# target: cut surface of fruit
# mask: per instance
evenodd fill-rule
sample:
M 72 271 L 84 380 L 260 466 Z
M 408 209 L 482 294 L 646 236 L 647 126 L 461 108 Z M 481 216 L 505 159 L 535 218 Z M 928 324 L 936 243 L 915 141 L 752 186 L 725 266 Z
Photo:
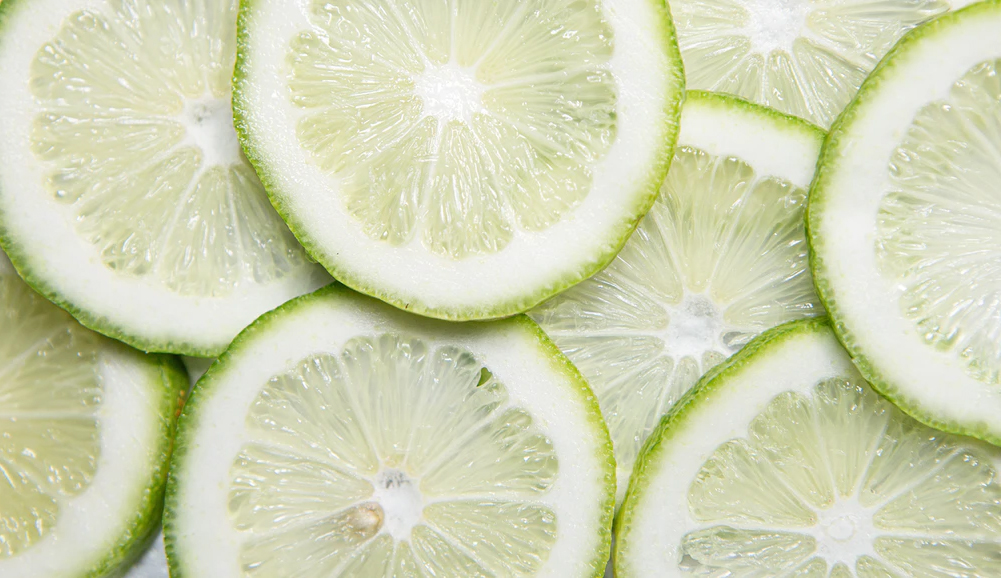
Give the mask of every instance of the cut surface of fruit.
M 312 262 L 273 209 L 254 171 L 241 151 L 232 120 L 230 78 L 235 55 L 236 1 L 220 0 L 203 2 L 127 0 L 5 0 L 0 7 L 0 106 L 5 112 L 0 119 L 0 240 L 29 283 L 92 328 L 144 349 L 199 355 L 218 354 L 238 332 L 261 313 L 330 281 L 321 268 Z
M 173 575 L 229 577 L 554 576 L 600 576 L 608 556 L 615 482 L 611 444 L 596 401 L 581 376 L 535 324 L 523 316 L 487 324 L 455 325 L 416 317 L 335 285 L 294 301 L 263 317 L 245 331 L 200 381 L 181 418 L 165 513 L 166 544 Z
M 806 320 L 784 325 L 761 336 L 689 393 L 662 422 L 641 457 L 617 526 L 616 571 L 617 577 L 776 576 L 811 578 L 962 576 L 985 578 L 1001 574 L 1001 477 L 1001 449 L 982 442 L 932 429 L 909 417 L 871 389 L 844 352 L 826 320 Z
M 997 185 L 1001 176 L 1001 41 L 995 32 L 1001 24 L 1001 2 L 981 3 L 935 20 L 905 38 L 865 84 L 828 141 L 810 200 L 809 225 L 814 256 L 812 264 L 819 292 L 833 317 L 840 338 L 872 385 L 912 416 L 935 427 L 1001 444 L 1001 273 L 997 250 L 1001 208 Z
M 825 128 L 829 127 L 852 98 L 866 77 L 879 61 L 907 31 L 951 9 L 964 6 L 972 0 L 669 0 L 684 63 L 688 88 L 730 93 L 805 119 Z
M 662 2 L 651 0 L 530 0 L 523 2 L 483 2 L 479 0 L 313 0 L 296 4 L 273 0 L 251 0 L 241 10 L 234 101 L 238 132 L 276 207 L 311 254 L 342 282 L 401 308 L 434 317 L 465 320 L 499 317 L 521 312 L 595 272 L 610 261 L 654 198 L 671 156 L 683 80 L 669 15 Z
M 175 359 L 143 354 L 84 328 L 69 315 L 33 291 L 16 274 L 8 259 L 0 252 L 0 484 L 0 576 L 78 577 L 102 575 L 129 560 L 154 528 L 165 483 L 171 436 L 186 378 Z
M 600 273 L 531 311 L 532 316 L 584 374 L 597 396 L 615 445 L 619 498 L 623 496 L 637 454 L 663 414 L 709 369 L 734 353 L 759 332 L 787 321 L 822 314 L 808 270 L 803 210 L 824 133 L 806 123 L 731 97 L 689 92 L 681 117 L 681 132 L 673 163 L 656 203 L 613 263 Z

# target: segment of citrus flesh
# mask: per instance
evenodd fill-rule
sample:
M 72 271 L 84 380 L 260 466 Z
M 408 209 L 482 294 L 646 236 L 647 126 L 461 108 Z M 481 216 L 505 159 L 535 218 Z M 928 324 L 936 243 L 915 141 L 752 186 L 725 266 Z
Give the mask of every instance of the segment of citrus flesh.
M 251 377 L 272 362 L 220 360 L 195 392 L 207 391 L 228 367 L 242 382 L 217 386 L 232 403 L 211 398 L 191 401 L 205 416 L 187 424 L 212 435 L 231 421 L 239 427 L 220 441 L 228 463 L 205 464 L 202 459 L 223 460 L 223 453 L 186 450 L 175 464 L 179 482 L 168 502 L 167 540 L 174 567 L 185 572 L 210 571 L 217 576 L 271 577 L 384 576 L 529 576 L 541 574 L 600 575 L 608 547 L 601 548 L 603 528 L 594 524 L 593 511 L 611 507 L 611 466 L 604 464 L 604 488 L 594 487 L 594 475 L 581 472 L 580 457 L 556 451 L 567 435 L 580 437 L 585 453 L 594 435 L 576 421 L 579 409 L 557 390 L 565 379 L 544 366 L 529 383 L 571 410 L 568 420 L 538 409 L 502 376 L 506 368 L 487 361 L 493 356 L 538 346 L 516 343 L 526 337 L 499 328 L 495 353 L 478 354 L 479 339 L 452 339 L 445 333 L 413 331 L 413 319 L 402 318 L 412 329 L 403 331 L 395 322 L 360 323 L 352 317 L 370 316 L 371 303 L 336 293 L 316 296 L 287 328 L 262 330 L 262 343 L 320 326 L 322 349 L 302 342 L 282 349 L 308 352 L 272 376 Z M 223 524 L 231 539 L 221 553 L 195 536 Z M 331 316 L 339 325 L 328 327 L 316 320 L 335 298 L 352 310 Z M 506 360 L 525 360 L 535 373 L 540 368 L 531 353 Z M 590 497 L 581 519 L 575 511 L 584 495 Z M 207 485 L 221 488 L 207 496 L 197 493 Z M 575 471 L 585 476 L 566 487 Z M 489 335 L 491 327 L 473 329 Z M 555 417 L 563 423 L 543 425 Z M 526 329 L 529 321 L 513 322 Z
M 300 144 L 322 170 L 334 174 L 343 185 L 338 196 L 364 232 L 374 240 L 404 246 L 417 235 L 428 250 L 456 259 L 504 250 L 516 227 L 532 230 L 547 229 L 586 196 L 592 185 L 591 169 L 615 139 L 616 82 L 606 66 L 613 52 L 613 30 L 604 18 L 598 1 L 538 0 L 523 3 L 441 2 L 406 2 L 399 6 L 379 0 L 360 2 L 313 2 L 309 14 L 310 28 L 291 38 L 288 51 L 290 99 L 304 111 L 295 128 Z
M 93 478 L 101 452 L 99 412 L 103 390 L 97 367 L 97 356 L 101 343 L 95 334 L 79 325 L 67 314 L 34 292 L 10 270 L 8 265 L 0 262 L 0 314 L 3 330 L 0 334 L 0 447 L 0 500 L 5 506 L 0 514 L 0 560 L 18 556 L 47 535 L 57 523 L 66 498 L 78 495 L 87 489 Z
M 932 347 L 950 354 L 965 364 L 970 377 L 993 386 L 1001 386 L 1001 267 L 996 248 L 1001 237 L 1001 201 L 997 186 L 1001 179 L 1001 58 L 978 63 L 957 80 L 947 97 L 928 104 L 916 116 L 889 163 L 891 188 L 880 201 L 875 246 L 881 273 L 903 289 L 898 298 L 900 313 L 914 324 L 914 331 Z
M 539 432 L 530 413 L 510 406 L 507 391 L 470 352 L 454 347 L 430 347 L 420 339 L 383 334 L 349 340 L 340 356 L 318 354 L 299 361 L 293 369 L 271 379 L 256 398 L 247 417 L 248 436 L 231 468 L 228 510 L 235 527 L 247 534 L 241 546 L 240 564 L 247 576 L 395 576 L 419 567 L 431 575 L 532 575 L 547 561 L 557 532 L 556 512 L 536 500 L 551 488 L 560 465 L 550 440 Z
M 435 278 L 427 269 L 451 268 L 467 285 L 473 275 L 463 272 L 485 256 L 521 263 L 527 259 L 498 255 L 525 250 L 524 238 L 553 238 L 568 226 L 569 216 L 586 203 L 622 127 L 620 97 L 633 82 L 617 72 L 613 56 L 631 48 L 632 39 L 620 45 L 616 21 L 600 0 L 532 0 L 527 2 L 435 1 L 313 1 L 296 10 L 264 0 L 251 4 L 241 25 L 249 43 L 238 67 L 237 113 L 242 117 L 247 145 L 265 174 L 290 170 L 306 171 L 320 189 L 289 182 L 280 172 L 265 179 L 277 204 L 317 258 L 335 274 L 355 273 L 351 246 L 407 258 L 406 267 L 420 266 L 419 277 Z M 289 20 L 288 33 L 271 31 L 260 37 L 257 30 L 276 19 Z M 259 75 L 266 75 L 288 97 L 276 103 Z M 271 159 L 268 149 L 281 138 L 297 151 L 284 150 Z M 288 123 L 288 134 L 264 134 L 274 122 Z M 605 1 L 636 12 L 636 0 Z M 655 167 L 649 165 L 628 178 L 639 181 Z M 345 231 L 332 231 L 331 220 L 339 215 Z M 411 277 L 402 290 L 418 294 Z M 456 292 L 453 282 L 442 279 L 443 290 Z M 437 307 L 456 307 L 439 297 Z M 663 65 L 646 72 L 656 79 Z M 277 80 L 261 66 L 274 66 Z M 273 45 L 282 42 L 281 62 Z M 516 291 L 540 291 L 531 284 Z M 377 285 L 370 292 L 390 291 Z M 383 270 L 369 275 L 390 276 Z
M 703 527 L 687 532 L 681 541 L 681 574 L 703 575 L 707 572 L 744 572 L 751 568 L 769 575 L 878 577 L 924 575 L 929 571 L 991 577 L 1001 572 L 1001 517 L 1001 484 L 997 472 L 997 452 L 966 446 L 962 440 L 920 424 L 874 393 L 862 379 L 833 378 L 819 382 L 810 393 L 787 392 L 776 397 L 750 424 L 747 437 L 724 442 L 705 461 L 688 490 L 689 514 Z
M 70 272 L 52 273 L 27 266 L 43 287 L 55 286 L 54 293 L 97 325 L 112 317 L 112 327 L 97 327 L 149 348 L 199 354 L 220 352 L 231 338 L 257 315 L 301 291 L 316 288 L 315 272 L 301 247 L 272 208 L 254 171 L 243 155 L 233 126 L 230 77 L 235 56 L 236 4 L 221 0 L 200 3 L 109 0 L 95 3 L 53 1 L 53 12 L 65 13 L 37 49 L 22 80 L 31 103 L 26 135 L 38 174 L 24 194 L 37 194 L 48 202 L 45 211 L 85 253 L 87 264 L 73 261 Z M 198 317 L 198 300 L 233 303 L 220 328 L 208 320 L 202 322 L 211 336 L 165 319 L 150 326 L 149 308 L 164 307 L 156 298 L 159 292 L 172 296 L 177 318 Z M 113 283 L 125 286 L 124 298 L 141 304 L 130 318 L 103 309 L 119 305 L 60 288 L 67 277 L 75 284 Z M 30 217 L 8 217 L 6 241 L 30 261 L 36 258 L 34 242 L 22 239 L 17 228 L 29 226 Z M 12 26 L 39 26 L 35 15 L 18 22 L 19 6 L 14 5 Z M 9 30 L 13 42 L 32 42 Z
M 965 5 L 967 1 L 927 0 L 824 0 L 817 2 L 801 0 L 670 0 L 689 88 L 730 93 L 805 119 L 824 128 L 829 127 L 852 98 L 869 73 L 900 37 L 912 28 L 953 8 Z
M 158 518 L 157 510 L 163 490 L 171 433 L 183 381 L 179 371 L 163 358 L 141 354 L 82 327 L 69 315 L 30 289 L 16 274 L 6 257 L 0 252 L 0 390 L 0 532 L 0 576 L 100 576 L 130 559 Z
M 808 269 L 803 216 L 808 181 L 822 135 L 781 119 L 773 119 L 756 107 L 738 101 L 692 94 L 682 114 L 682 137 L 657 201 L 613 263 L 597 275 L 534 309 L 531 315 L 582 372 L 597 395 L 615 446 L 621 499 L 637 455 L 662 415 L 708 370 L 734 353 L 761 331 L 790 320 L 819 314 L 821 310 Z M 774 139 L 770 153 L 781 156 L 790 148 L 801 147 L 814 152 L 800 157 L 787 156 L 785 174 L 770 174 L 723 150 L 737 150 L 737 142 L 748 136 Z M 707 124 L 721 136 L 721 143 L 700 142 L 699 136 L 686 132 L 686 123 Z M 720 106 L 732 108 L 728 115 L 717 111 Z M 714 154 L 695 145 L 715 148 Z
M 990 31 L 990 25 L 1001 23 L 1001 9 L 994 3 L 969 8 L 919 30 L 912 41 L 904 43 L 853 109 L 853 119 L 837 134 L 839 142 L 861 144 L 830 147 L 811 207 L 812 239 L 817 256 L 816 269 L 821 289 L 848 347 L 874 385 L 924 422 L 1001 443 L 1001 334 L 1001 272 L 995 252 L 1001 212 L 996 183 L 1001 176 L 1001 45 Z
M 1001 483 L 997 471 L 1001 454 L 996 448 L 923 426 L 877 395 L 848 364 L 828 328 L 793 328 L 794 336 L 779 335 L 773 343 L 765 343 L 718 378 L 693 392 L 698 408 L 665 424 L 665 449 L 648 476 L 668 475 L 662 468 L 675 467 L 669 475 L 680 476 L 681 496 L 661 501 L 661 495 L 647 493 L 647 500 L 666 502 L 654 507 L 680 528 L 656 547 L 668 552 L 670 568 L 659 570 L 657 576 L 767 576 L 884 578 L 898 576 L 992 576 L 1001 572 Z M 754 386 L 766 390 L 746 401 L 733 399 Z M 651 562 L 632 559 L 629 567 L 635 572 Z M 706 438 L 692 449 L 684 446 L 694 435 Z M 630 535 L 633 545 L 646 534 Z M 672 502 L 680 502 L 681 510 L 674 513 Z M 751 408 L 737 409 L 736 404 L 746 402 Z

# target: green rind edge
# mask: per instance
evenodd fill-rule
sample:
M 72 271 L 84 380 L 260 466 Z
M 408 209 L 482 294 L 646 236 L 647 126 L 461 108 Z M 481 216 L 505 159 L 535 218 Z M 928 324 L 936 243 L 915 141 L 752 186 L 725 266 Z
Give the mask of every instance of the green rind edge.
M 726 93 L 698 90 L 687 90 L 686 95 L 686 102 L 696 102 L 704 106 L 730 110 L 738 110 L 743 113 L 767 120 L 779 130 L 785 130 L 798 133 L 805 138 L 822 143 L 828 134 L 823 128 L 799 117 L 787 114 L 770 107 L 756 103 L 740 97 Z M 685 143 L 678 142 L 678 146 Z
M 149 483 L 142 492 L 142 499 L 125 531 L 117 540 L 113 548 L 95 566 L 80 575 L 86 578 L 98 578 L 117 575 L 124 571 L 142 555 L 145 547 L 158 530 L 167 478 L 169 462 L 173 447 L 173 437 L 189 383 L 187 374 L 179 359 L 173 356 L 134 352 L 138 355 L 145 355 L 150 362 L 149 375 L 154 387 L 160 387 L 161 393 L 157 408 L 160 424 L 160 445 L 151 452 L 151 467 L 149 471 Z
M 170 463 L 164 503 L 163 524 L 165 548 L 171 578 L 184 578 L 188 575 L 175 542 L 176 528 L 175 513 L 178 509 L 178 479 L 183 477 L 184 463 L 189 448 L 197 443 L 196 436 L 202 399 L 213 395 L 218 376 L 226 372 L 232 358 L 240 353 L 244 346 L 266 335 L 272 324 L 299 308 L 330 297 L 363 301 L 372 299 L 335 282 L 312 293 L 295 298 L 261 316 L 238 335 L 227 349 L 197 382 L 180 414 Z M 554 370 L 570 379 L 572 388 L 584 406 L 589 424 L 595 427 L 601 440 L 599 461 L 604 472 L 605 491 L 601 501 L 601 546 L 589 563 L 592 578 L 602 578 L 610 552 L 613 516 L 615 501 L 615 465 L 611 439 L 600 411 L 596 397 L 581 374 L 534 321 L 522 314 L 504 320 L 485 322 L 492 325 L 509 324 L 517 326 L 531 336 L 550 361 Z
M 843 317 L 820 251 L 824 246 L 823 240 L 817 232 L 823 214 L 826 190 L 832 173 L 837 171 L 842 139 L 849 134 L 858 116 L 858 110 L 867 99 L 893 71 L 896 57 L 909 51 L 924 38 L 931 36 L 965 18 L 975 18 L 978 13 L 1001 10 L 1001 0 L 984 0 L 952 12 L 946 13 L 908 32 L 884 57 L 862 85 L 858 92 L 832 126 L 822 149 L 815 178 L 811 186 L 806 215 L 807 242 L 810 248 L 809 257 L 811 273 L 817 293 L 830 315 L 835 334 L 861 373 L 874 389 L 915 420 L 939 430 L 972 437 L 1001 446 L 1001 432 L 985 423 L 960 423 L 939 418 L 934 410 L 907 394 L 906 388 L 892 382 L 865 353 L 843 321 Z
M 673 78 L 667 78 L 670 91 L 664 111 L 664 134 L 660 154 L 640 188 L 643 192 L 633 213 L 609 237 L 605 250 L 590 261 L 582 264 L 578 270 L 532 293 L 496 303 L 491 307 L 456 308 L 427 306 L 417 300 L 386 291 L 355 276 L 348 266 L 342 266 L 336 250 L 327 250 L 309 236 L 304 225 L 283 199 L 290 197 L 274 178 L 265 158 L 255 146 L 252 136 L 244 87 L 249 84 L 248 75 L 249 29 L 256 0 L 240 0 L 237 40 L 237 55 L 233 81 L 233 106 L 234 124 L 245 155 L 251 163 L 264 187 L 273 206 L 306 251 L 338 281 L 359 292 L 371 296 L 400 309 L 428 317 L 453 321 L 487 320 L 501 318 L 525 312 L 549 298 L 587 279 L 607 266 L 616 256 L 655 201 L 670 166 L 679 130 L 679 121 L 685 86 L 682 60 L 672 19 L 665 0 L 647 0 L 659 16 L 661 43 L 668 63 L 673 65 Z
M 790 339 L 801 335 L 816 333 L 831 329 L 831 323 L 825 316 L 789 322 L 764 331 L 733 356 L 708 372 L 664 415 L 656 428 L 648 438 L 637 459 L 630 481 L 628 490 L 615 524 L 616 544 L 613 564 L 616 578 L 631 578 L 638 575 L 628 567 L 630 533 L 633 517 L 645 496 L 644 491 L 652 477 L 656 475 L 663 447 L 671 441 L 677 433 L 685 428 L 690 414 L 724 393 L 732 377 L 739 375 L 747 365 L 754 362 L 758 354 L 769 351 Z

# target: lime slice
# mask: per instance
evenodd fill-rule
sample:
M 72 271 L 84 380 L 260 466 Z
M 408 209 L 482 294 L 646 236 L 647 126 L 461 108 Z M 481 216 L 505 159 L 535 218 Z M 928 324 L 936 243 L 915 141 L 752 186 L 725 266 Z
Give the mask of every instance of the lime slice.
M 521 312 L 594 273 L 611 260 L 652 202 L 670 160 L 682 84 L 681 67 L 666 6 L 647 0 L 529 0 L 514 2 L 467 0 L 309 0 L 295 4 L 276 0 L 251 0 L 241 12 L 234 100 L 238 131 L 276 207 L 313 256 L 345 284 L 404 309 L 446 319 L 493 318 Z
M 858 99 L 831 134 L 810 200 L 809 221 L 818 289 L 834 320 L 840 338 L 872 385 L 912 416 L 932 426 L 1001 444 L 1001 273 L 997 251 L 1001 220 L 1001 80 L 1001 38 L 995 33 L 1001 26 L 1001 3 L 988 1 L 942 17 L 906 36 L 862 88 Z
M 943 433 L 918 423 L 872 391 L 845 354 L 825 319 L 788 323 L 760 337 L 690 392 L 663 421 L 641 457 L 617 523 L 615 570 L 617 577 L 790 577 L 802 578 L 989 577 L 1001 575 L 1001 450 L 976 440 Z
M 852 98 L 868 74 L 901 36 L 914 27 L 950 9 L 967 5 L 972 0 L 766 0 L 668 0 L 674 17 L 689 89 L 701 89 L 730 93 L 808 120 L 824 128 L 829 127 Z
M 15 273 L 6 256 L 0 255 L 0 484 L 0 576 L 61 578 L 104 575 L 137 555 L 158 520 L 174 424 L 186 379 L 175 359 L 143 354 L 85 329 L 64 312 L 31 290 Z
M 217 354 L 257 315 L 329 281 L 321 268 L 312 263 L 271 207 L 251 165 L 244 159 L 232 123 L 230 77 L 235 55 L 235 2 L 216 0 L 200 3 L 104 0 L 5 0 L 0 7 L 0 161 L 0 239 L 18 269 L 33 287 L 65 308 L 87 326 L 143 349 L 199 355 Z
M 662 415 L 710 368 L 735 352 L 759 332 L 789 320 L 822 314 L 808 270 L 803 210 L 824 133 L 806 123 L 733 98 L 695 92 L 689 93 L 681 115 L 681 132 L 674 160 L 656 203 L 613 263 L 602 272 L 538 307 L 530 314 L 583 373 L 598 397 L 615 446 L 620 501 L 637 454 Z
M 614 485 L 612 446 L 593 395 L 572 365 L 530 320 L 522 316 L 489 324 L 454 325 L 415 317 L 333 285 L 265 315 L 243 333 L 200 381 L 182 415 L 166 504 L 165 535 L 172 574 L 218 578 L 451 576 L 601 576 L 609 551 Z

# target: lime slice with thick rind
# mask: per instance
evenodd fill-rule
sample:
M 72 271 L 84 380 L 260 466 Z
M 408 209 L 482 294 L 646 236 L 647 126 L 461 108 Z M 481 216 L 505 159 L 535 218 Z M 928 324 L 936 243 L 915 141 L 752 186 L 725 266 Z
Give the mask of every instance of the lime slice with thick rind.
M 1001 308 L 1001 275 L 995 250 L 1001 205 L 996 185 L 1001 174 L 1001 41 L 994 32 L 1001 23 L 1001 3 L 988 1 L 942 17 L 906 36 L 862 88 L 858 98 L 831 133 L 810 199 L 809 222 L 818 290 L 832 316 L 838 334 L 868 380 L 905 411 L 928 425 L 1001 444 Z
M 525 2 L 340 0 L 290 4 L 273 0 L 254 0 L 242 6 L 234 101 L 238 132 L 277 209 L 313 256 L 345 284 L 404 309 L 434 317 L 463 320 L 500 317 L 520 312 L 592 274 L 610 261 L 651 204 L 671 158 L 683 81 L 669 14 L 661 2 L 648 0 L 530 0 Z
M 198 383 L 181 417 L 166 504 L 165 535 L 172 574 L 224 578 L 446 576 L 600 576 L 608 559 L 615 483 L 611 444 L 595 398 L 575 368 L 526 316 L 484 324 L 450 324 L 413 316 L 335 285 L 286 304 L 249 327 Z
M 0 392 L 0 576 L 99 577 L 129 561 L 141 548 L 158 520 L 175 420 L 187 380 L 176 359 L 140 353 L 88 330 L 27 286 L 17 275 L 5 255 L 0 256 Z
M 32 285 L 94 329 L 144 349 L 199 355 L 218 354 L 252 319 L 292 297 L 315 289 L 330 279 L 309 258 L 270 205 L 261 185 L 241 150 L 232 122 L 230 77 L 235 56 L 236 3 L 224 0 L 195 3 L 136 0 L 5 0 L 0 8 L 0 106 L 5 112 L 0 121 L 0 239 L 19 270 Z
M 910 418 L 872 390 L 843 351 L 826 319 L 794 322 L 765 333 L 692 390 L 663 421 L 641 456 L 617 525 L 615 568 L 618 577 L 789 576 L 808 578 L 879 578 L 931 576 L 989 577 L 1001 574 L 1001 450 L 986 443 L 935 430 Z
M 735 352 L 761 331 L 784 322 L 823 313 L 809 274 L 803 216 L 807 193 L 824 133 L 798 120 L 734 98 L 690 91 L 682 112 L 680 137 L 671 168 L 655 204 L 617 258 L 602 272 L 532 310 L 531 315 L 584 374 L 597 396 L 615 445 L 620 501 L 639 450 L 664 413 L 709 369 Z
M 730 93 L 805 119 L 825 128 L 829 127 L 854 96 L 858 88 L 878 62 L 907 31 L 949 10 L 964 6 L 972 0 L 828 0 L 787 2 L 783 0 L 669 0 L 684 63 L 688 88 Z

